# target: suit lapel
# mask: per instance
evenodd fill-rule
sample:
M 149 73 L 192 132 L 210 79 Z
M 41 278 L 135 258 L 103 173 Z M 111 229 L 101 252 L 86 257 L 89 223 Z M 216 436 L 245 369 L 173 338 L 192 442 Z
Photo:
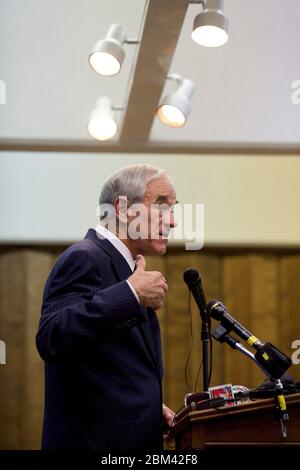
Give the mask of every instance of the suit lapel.
M 98 237 L 96 231 L 90 228 L 85 237 L 92 240 L 100 246 L 111 258 L 113 268 L 117 277 L 121 281 L 126 280 L 132 273 L 131 269 L 124 257 L 121 254 L 109 241 L 109 240 Z M 157 371 L 159 365 L 157 361 L 157 354 L 156 354 L 153 342 L 153 334 L 152 332 L 153 326 L 150 324 L 149 317 L 152 313 L 152 309 L 148 309 L 151 311 L 147 311 L 146 307 L 140 306 L 145 312 L 146 317 L 148 320 L 138 324 L 137 327 L 141 334 L 145 343 L 147 351 L 154 366 Z M 155 312 L 153 312 L 155 316 L 156 318 Z

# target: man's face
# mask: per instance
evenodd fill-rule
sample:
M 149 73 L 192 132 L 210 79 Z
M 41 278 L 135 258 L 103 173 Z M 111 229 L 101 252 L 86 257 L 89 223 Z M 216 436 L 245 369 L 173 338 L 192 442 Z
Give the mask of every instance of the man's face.
M 165 253 L 168 241 L 168 236 L 171 229 L 176 226 L 173 213 L 173 207 L 176 202 L 176 194 L 173 186 L 170 182 L 167 177 L 163 176 L 161 178 L 151 181 L 147 186 L 142 203 L 145 207 L 144 215 L 140 219 L 140 233 L 147 233 L 147 237 L 131 240 L 132 247 L 137 254 L 150 255 L 161 255 Z

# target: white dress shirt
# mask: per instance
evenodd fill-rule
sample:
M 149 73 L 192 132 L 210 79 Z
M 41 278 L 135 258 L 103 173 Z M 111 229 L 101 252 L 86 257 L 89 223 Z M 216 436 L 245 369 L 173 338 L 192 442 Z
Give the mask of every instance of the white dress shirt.
M 131 253 L 127 246 L 113 233 L 105 228 L 104 226 L 99 223 L 98 223 L 95 229 L 98 234 L 102 237 L 110 241 L 110 242 L 120 253 L 125 259 L 127 262 L 132 272 L 134 271 L 135 266 L 135 262 Z M 134 288 L 128 280 L 126 280 L 133 293 L 138 301 L 139 303 L 139 298 Z

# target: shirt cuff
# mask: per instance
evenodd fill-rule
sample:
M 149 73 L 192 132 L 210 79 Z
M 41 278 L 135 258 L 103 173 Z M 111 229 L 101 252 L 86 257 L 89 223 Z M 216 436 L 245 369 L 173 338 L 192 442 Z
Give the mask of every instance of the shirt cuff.
M 126 281 L 131 289 L 138 302 L 140 303 L 139 298 L 134 288 L 131 284 L 130 281 L 126 280 Z

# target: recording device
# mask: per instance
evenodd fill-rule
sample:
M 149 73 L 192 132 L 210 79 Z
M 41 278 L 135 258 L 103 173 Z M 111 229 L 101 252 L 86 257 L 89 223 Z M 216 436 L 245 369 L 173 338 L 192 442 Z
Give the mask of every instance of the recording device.
M 192 403 L 196 403 L 208 400 L 210 397 L 209 392 L 193 392 L 195 393 L 190 393 L 186 395 L 185 394 L 184 403 L 185 407 L 187 407 Z

